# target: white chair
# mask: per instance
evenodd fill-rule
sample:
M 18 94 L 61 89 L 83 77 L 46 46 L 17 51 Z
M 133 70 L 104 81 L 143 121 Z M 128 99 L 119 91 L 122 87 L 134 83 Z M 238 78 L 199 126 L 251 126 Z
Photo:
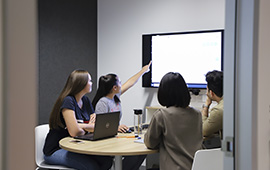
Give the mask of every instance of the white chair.
M 59 165 L 50 165 L 45 163 L 43 156 L 43 148 L 45 141 L 46 136 L 49 131 L 49 125 L 47 124 L 43 124 L 45 125 L 40 125 L 36 127 L 35 128 L 35 161 L 37 166 L 36 170 L 41 169 L 57 169 L 61 170 L 63 169 L 70 170 L 74 170 L 74 169 Z
M 220 148 L 216 148 L 218 149 L 208 149 L 198 150 L 195 154 L 193 163 L 192 168 L 192 170 L 223 170 L 223 153 Z

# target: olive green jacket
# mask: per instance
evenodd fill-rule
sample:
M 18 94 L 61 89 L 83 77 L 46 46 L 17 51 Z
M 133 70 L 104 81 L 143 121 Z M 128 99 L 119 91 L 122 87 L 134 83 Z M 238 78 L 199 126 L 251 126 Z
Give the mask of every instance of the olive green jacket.
M 223 120 L 223 98 L 217 105 L 210 109 L 209 114 L 209 116 L 207 117 L 203 115 L 202 117 L 203 123 L 203 136 L 205 137 L 209 137 L 214 134 L 217 133 L 219 133 L 222 140 Z

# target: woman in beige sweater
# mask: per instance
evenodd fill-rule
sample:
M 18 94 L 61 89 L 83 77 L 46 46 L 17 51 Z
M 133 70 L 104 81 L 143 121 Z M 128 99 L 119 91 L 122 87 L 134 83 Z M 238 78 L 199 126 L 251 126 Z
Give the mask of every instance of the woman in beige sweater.
M 171 169 L 176 170 L 190 170 L 192 166 L 194 155 L 196 151 L 202 148 L 202 119 L 200 111 L 197 110 L 189 106 L 191 97 L 184 79 L 179 73 L 170 72 L 165 75 L 162 79 L 158 91 L 158 100 L 161 105 L 166 107 L 156 111 L 153 116 L 148 129 L 144 137 L 144 141 L 146 146 L 151 149 L 159 149 L 160 155 L 159 161 L 161 170 L 167 170 Z

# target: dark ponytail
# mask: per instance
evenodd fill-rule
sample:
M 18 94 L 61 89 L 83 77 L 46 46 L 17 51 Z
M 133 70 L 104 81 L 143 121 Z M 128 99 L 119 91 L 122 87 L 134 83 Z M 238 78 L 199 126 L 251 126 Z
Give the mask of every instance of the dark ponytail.
M 101 98 L 109 94 L 109 92 L 110 94 L 114 85 L 117 85 L 117 75 L 113 74 L 108 74 L 105 76 L 101 76 L 99 79 L 98 87 L 97 92 L 92 102 L 93 107 L 95 108 L 97 103 L 100 99 Z M 114 96 L 114 101 L 117 103 L 121 102 L 120 101 L 120 99 L 116 96 Z

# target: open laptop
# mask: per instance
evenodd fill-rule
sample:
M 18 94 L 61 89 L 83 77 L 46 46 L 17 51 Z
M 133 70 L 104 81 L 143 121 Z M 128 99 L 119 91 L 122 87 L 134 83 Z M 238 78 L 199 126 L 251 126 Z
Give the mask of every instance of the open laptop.
M 120 113 L 120 111 L 116 112 L 112 112 L 96 114 L 96 117 L 94 131 L 93 133 L 89 133 L 85 135 L 73 137 L 76 139 L 91 140 L 95 140 L 107 138 L 117 135 L 119 123 Z

